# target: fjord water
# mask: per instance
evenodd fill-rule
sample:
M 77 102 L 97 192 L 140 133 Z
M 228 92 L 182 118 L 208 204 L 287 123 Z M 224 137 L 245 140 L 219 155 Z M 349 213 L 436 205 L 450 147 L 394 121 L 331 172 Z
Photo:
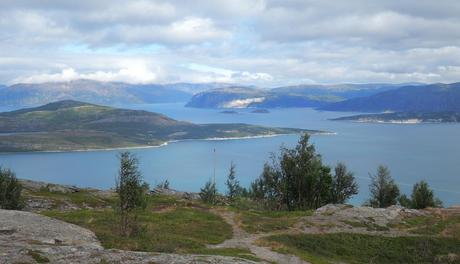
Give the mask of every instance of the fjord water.
M 291 127 L 322 130 L 337 133 L 333 135 L 317 135 L 312 137 L 312 141 L 325 162 L 332 166 L 341 160 L 354 172 L 360 187 L 360 193 L 350 201 L 354 204 L 361 204 L 368 196 L 369 173 L 373 173 L 378 165 L 383 164 L 389 166 L 393 176 L 401 187 L 402 192 L 410 194 L 413 183 L 423 179 L 427 181 L 446 205 L 460 204 L 460 141 L 458 137 L 460 130 L 460 124 L 418 124 L 412 125 L 390 124 L 371 124 L 331 121 L 327 119 L 347 115 L 351 113 L 322 112 L 307 108 L 273 109 L 267 114 L 251 113 L 250 109 L 237 110 L 238 114 L 222 114 L 218 110 L 185 108 L 182 104 L 156 104 L 148 105 L 121 106 L 126 108 L 141 109 L 162 113 L 179 120 L 201 123 L 244 123 L 282 127 Z M 177 142 L 156 148 L 131 149 L 139 158 L 141 171 L 146 181 L 154 185 L 166 179 L 170 181 L 172 187 L 180 190 L 197 191 L 209 179 L 215 175 L 219 189 L 223 192 L 226 175 L 231 161 L 236 164 L 237 175 L 242 184 L 246 186 L 261 173 L 264 162 L 268 160 L 271 152 L 277 152 L 281 144 L 291 148 L 298 141 L 298 134 L 273 137 L 235 140 L 207 141 L 202 140 Z M 70 184 L 86 187 L 107 188 L 114 186 L 117 169 L 117 154 L 119 150 L 54 153 L 30 153 L 0 154 L 0 164 L 16 171 L 18 177 L 55 183 Z

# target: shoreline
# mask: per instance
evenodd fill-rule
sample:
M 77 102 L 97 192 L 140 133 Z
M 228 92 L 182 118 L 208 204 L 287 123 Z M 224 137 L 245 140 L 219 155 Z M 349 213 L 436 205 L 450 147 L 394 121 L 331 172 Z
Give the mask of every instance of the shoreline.
M 455 124 L 459 122 L 446 122 L 430 121 L 426 121 L 420 120 L 416 121 L 400 120 L 402 121 L 394 120 L 390 121 L 378 120 L 334 120 L 337 121 L 343 121 L 355 123 L 374 124 L 387 124 L 406 125 L 413 125 L 430 124 L 434 124 L 432 125 L 439 124 Z
M 62 153 L 83 152 L 112 151 L 117 150 L 144 149 L 165 147 L 172 143 L 177 143 L 189 141 L 217 141 L 238 140 L 251 139 L 266 138 L 282 136 L 295 135 L 299 133 L 290 133 L 288 134 L 280 134 L 264 135 L 260 135 L 241 137 L 236 137 L 220 138 L 216 137 L 212 138 L 196 139 L 188 139 L 170 140 L 162 143 L 158 145 L 144 145 L 128 147 L 101 148 L 82 149 L 70 150 L 50 150 L 28 151 L 2 152 L 0 152 L 0 155 L 18 154 L 49 153 Z M 337 135 L 337 133 L 335 132 L 320 131 L 316 132 L 308 133 L 311 135 Z

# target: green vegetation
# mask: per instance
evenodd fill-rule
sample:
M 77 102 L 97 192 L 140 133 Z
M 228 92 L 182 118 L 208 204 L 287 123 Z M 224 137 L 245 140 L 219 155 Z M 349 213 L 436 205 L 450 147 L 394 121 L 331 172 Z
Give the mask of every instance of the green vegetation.
M 352 196 L 358 194 L 358 186 L 355 180 L 353 172 L 348 171 L 346 165 L 342 163 L 338 163 L 335 168 L 335 173 L 332 179 L 331 196 L 331 202 L 337 204 L 344 204 Z
M 120 218 L 120 231 L 123 236 L 130 236 L 134 232 L 138 231 L 139 227 L 137 221 L 138 211 L 145 209 L 146 205 L 146 197 L 145 193 L 148 191 L 149 187 L 145 182 L 143 182 L 141 174 L 138 168 L 138 159 L 129 152 L 122 152 L 119 157 L 120 165 L 119 174 L 116 183 L 116 191 L 119 198 L 117 206 L 117 212 Z
M 413 186 L 413 190 L 410 199 L 405 194 L 401 195 L 398 199 L 399 204 L 407 208 L 420 209 L 431 207 L 442 207 L 443 205 L 442 201 L 434 197 L 434 193 L 429 187 L 428 183 L 424 181 L 420 181 Z
M 371 183 L 369 187 L 370 188 L 371 198 L 364 204 L 374 207 L 384 208 L 393 205 L 398 204 L 407 208 L 422 209 L 429 207 L 442 207 L 442 201 L 434 197 L 433 191 L 429 187 L 428 183 L 424 181 L 421 181 L 415 184 L 410 199 L 404 194 L 400 194 L 399 188 L 392 178 L 389 169 L 385 166 L 378 166 L 377 175 L 371 175 Z
M 51 211 L 43 212 L 43 214 L 85 227 L 93 231 L 101 242 L 104 247 L 131 250 L 166 252 L 176 252 L 180 253 L 204 251 L 206 244 L 217 244 L 232 237 L 232 228 L 220 217 L 208 211 L 207 207 L 200 204 L 188 202 L 181 202 L 171 197 L 161 196 L 149 196 L 147 200 L 147 206 L 145 211 L 139 212 L 137 219 L 138 225 L 142 227 L 142 232 L 137 232 L 132 234 L 128 237 L 122 237 L 119 231 L 119 218 L 115 210 L 111 209 L 63 211 Z
M 156 187 L 160 189 L 170 189 L 170 184 L 168 180 L 165 180 L 163 181 L 158 184 L 157 185 Z
M 261 242 L 268 245 L 282 253 L 288 253 L 296 255 L 306 260 L 316 264 L 345 262 L 351 264 L 368 263 L 448 263 L 448 253 L 460 254 L 460 240 L 447 238 L 421 237 L 392 237 L 376 236 L 360 234 L 338 233 L 334 234 L 323 234 L 319 235 L 311 234 L 287 235 L 279 235 L 268 237 Z M 457 258 L 455 263 L 459 263 Z
M 389 227 L 387 226 L 383 226 L 376 224 L 371 221 L 370 222 L 354 221 L 345 220 L 342 222 L 353 227 L 358 228 L 366 228 L 367 231 L 388 231 L 389 229 Z
M 398 198 L 400 194 L 399 188 L 392 178 L 389 170 L 387 166 L 380 165 L 377 170 L 377 175 L 371 175 L 371 183 L 369 187 L 370 189 L 371 197 L 368 202 L 369 205 L 373 207 L 385 208 L 386 207 L 397 204 Z
M 116 208 L 120 203 L 117 197 L 96 200 L 101 207 L 97 209 L 81 209 L 69 211 L 55 210 L 43 211 L 42 214 L 87 228 L 94 232 L 105 248 L 110 248 L 141 251 L 186 253 L 219 255 L 240 257 L 252 260 L 259 260 L 246 249 L 223 248 L 219 249 L 207 249 L 206 244 L 217 244 L 232 237 L 232 228 L 221 217 L 209 211 L 208 205 L 196 201 L 180 200 L 171 196 L 146 196 L 145 210 L 137 212 L 136 223 L 140 232 L 133 232 L 127 237 L 120 233 L 120 217 Z M 87 199 L 95 199 L 96 195 L 89 191 L 81 191 L 73 193 L 52 192 L 44 188 L 37 192 L 28 191 L 27 196 L 43 197 L 55 201 L 61 201 L 64 197 L 69 196 L 64 201 L 74 202 Z
M 8 209 L 15 210 L 23 208 L 23 201 L 21 196 L 22 186 L 16 177 L 14 172 L 8 169 L 3 169 L 5 168 L 0 167 L 0 209 Z
M 426 216 L 418 216 L 407 218 L 403 221 L 397 224 L 395 224 L 392 226 L 410 233 L 421 235 L 440 236 L 450 237 L 460 239 L 460 215 L 428 215 Z
M 160 114 L 145 111 L 114 108 L 67 100 L 56 102 L 35 108 L 25 109 L 10 112 L 0 113 L 0 133 L 8 133 L 0 136 L 0 151 L 4 152 L 23 151 L 39 151 L 52 150 L 61 151 L 93 149 L 150 146 L 156 146 L 171 140 L 243 137 L 282 134 L 292 134 L 304 132 L 319 132 L 300 129 L 280 128 L 269 128 L 260 126 L 241 124 L 194 124 L 175 120 Z
M 217 204 L 218 198 L 218 193 L 215 181 L 214 181 L 210 179 L 205 183 L 205 185 L 204 187 L 200 189 L 200 191 L 199 195 L 203 202 L 213 205 Z
M 309 141 L 309 134 L 304 134 L 300 139 L 297 145 L 294 149 L 281 148 L 281 153 L 279 157 L 273 156 L 272 160 L 272 164 L 265 164 L 262 175 L 251 184 L 251 196 L 255 199 L 265 204 L 268 208 L 280 210 L 296 210 L 315 209 L 339 199 L 344 201 L 357 192 L 352 174 L 348 173 L 342 164 L 336 172 L 344 174 L 332 177 L 330 173 L 331 169 L 323 164 L 320 155 L 316 153 L 315 148 Z
M 27 254 L 31 257 L 38 263 L 48 263 L 51 261 L 45 256 L 43 256 L 43 253 L 37 250 L 29 250 L 28 249 Z
M 276 231 L 281 230 L 285 230 L 291 227 L 298 222 L 301 217 L 308 216 L 312 215 L 312 211 L 257 211 L 252 210 L 248 211 L 238 211 L 240 220 L 242 224 L 242 228 L 246 231 L 250 233 L 259 233 Z
M 413 188 L 413 191 L 411 197 L 411 207 L 417 209 L 421 209 L 429 207 L 442 207 L 442 203 L 439 199 L 435 199 L 434 196 L 433 192 L 429 187 L 428 183 L 424 181 L 415 184 Z
M 232 161 L 231 163 L 226 183 L 227 189 L 227 197 L 231 202 L 235 201 L 236 198 L 242 194 L 242 188 L 239 183 L 239 182 L 236 177 L 235 165 Z

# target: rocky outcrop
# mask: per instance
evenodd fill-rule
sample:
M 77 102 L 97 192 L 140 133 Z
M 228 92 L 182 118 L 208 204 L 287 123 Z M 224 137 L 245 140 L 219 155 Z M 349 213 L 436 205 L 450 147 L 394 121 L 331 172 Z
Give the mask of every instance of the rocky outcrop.
M 78 192 L 81 189 L 75 186 L 67 185 L 54 184 L 37 181 L 27 180 L 20 180 L 21 185 L 22 184 L 23 188 L 28 190 L 37 191 L 45 190 L 53 192 L 68 193 Z
M 170 263 L 217 263 L 221 264 L 240 263 L 253 263 L 253 262 L 237 258 L 218 256 L 196 255 L 187 255 L 139 252 L 116 250 L 107 250 L 103 248 L 93 232 L 78 226 L 44 216 L 29 212 L 4 210 L 0 210 L 0 263 L 42 263 L 46 262 L 53 263 Z
M 384 226 L 394 221 L 406 216 L 417 216 L 426 215 L 426 212 L 421 210 L 409 209 L 399 206 L 392 206 L 385 208 L 375 208 L 363 206 L 361 207 L 354 207 L 350 205 L 338 204 L 329 204 L 317 209 L 314 214 L 316 216 L 322 215 L 328 216 L 332 219 L 334 218 L 340 220 L 371 221 L 377 225 Z
M 195 200 L 201 199 L 198 193 L 190 192 L 185 192 L 167 188 L 156 188 L 151 191 L 151 194 L 156 195 L 163 195 L 170 196 L 174 197 L 178 199 Z

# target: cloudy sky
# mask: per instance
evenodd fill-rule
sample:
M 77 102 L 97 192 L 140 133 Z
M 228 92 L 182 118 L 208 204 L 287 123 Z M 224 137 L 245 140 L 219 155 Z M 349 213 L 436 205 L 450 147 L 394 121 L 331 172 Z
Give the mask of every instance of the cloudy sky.
M 313 1 L 303 0 L 185 0 L 167 1 L 145 0 L 120 1 L 116 0 L 82 0 L 74 1 L 52 0 L 0 0 L 0 83 L 60 81 L 83 78 L 107 81 L 123 81 L 135 83 L 201 82 L 226 82 L 250 84 L 266 87 L 290 84 L 308 83 L 423 82 L 460 82 L 460 1 L 454 0 L 384 0 Z

